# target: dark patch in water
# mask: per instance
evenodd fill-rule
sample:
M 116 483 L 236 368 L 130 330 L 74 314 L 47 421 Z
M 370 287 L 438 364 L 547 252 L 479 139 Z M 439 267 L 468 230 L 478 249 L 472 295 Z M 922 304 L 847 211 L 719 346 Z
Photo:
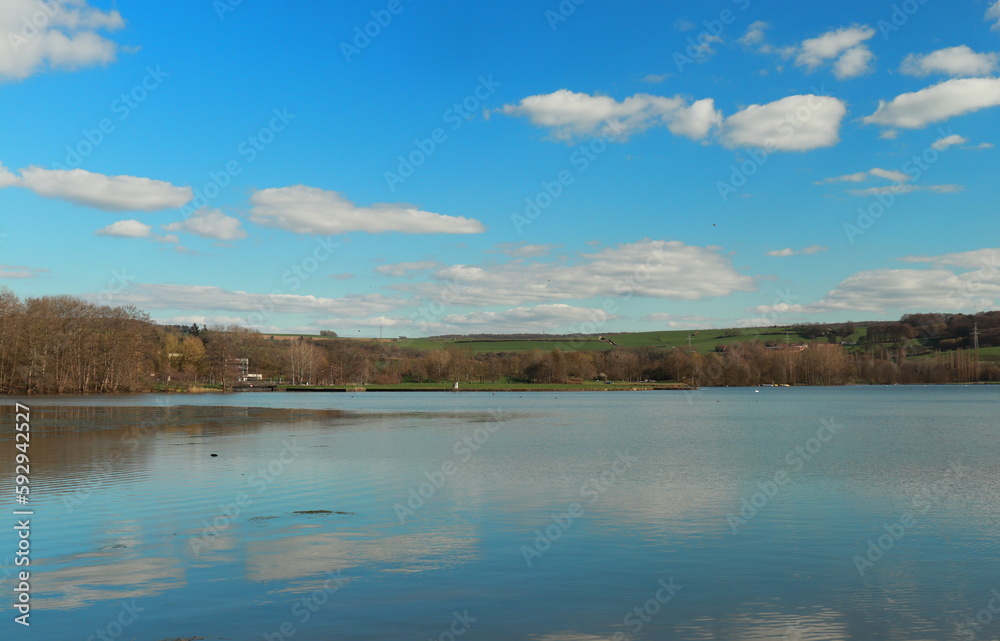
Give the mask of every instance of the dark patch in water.
M 294 511 L 293 514 L 304 514 L 308 515 L 327 514 L 350 515 L 356 515 L 356 513 L 350 512 L 340 511 L 318 510 L 304 510 L 300 511 Z

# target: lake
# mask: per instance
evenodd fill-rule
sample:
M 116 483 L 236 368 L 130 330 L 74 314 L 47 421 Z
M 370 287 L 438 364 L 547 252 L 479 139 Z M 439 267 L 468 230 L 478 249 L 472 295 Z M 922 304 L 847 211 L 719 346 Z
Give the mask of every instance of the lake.
M 5 627 L 32 639 L 160 639 L 301 640 L 355 639 L 595 641 L 599 639 L 703 640 L 1000 639 L 1000 418 L 1000 386 L 930 386 L 924 387 L 770 388 L 705 389 L 696 392 L 484 393 L 288 393 L 6 398 L 1 473 L 14 480 L 14 401 L 31 406 L 30 482 L 31 541 L 31 631 L 15 624 L 12 606 Z M 17 535 L 9 528 L 0 548 L 8 600 Z

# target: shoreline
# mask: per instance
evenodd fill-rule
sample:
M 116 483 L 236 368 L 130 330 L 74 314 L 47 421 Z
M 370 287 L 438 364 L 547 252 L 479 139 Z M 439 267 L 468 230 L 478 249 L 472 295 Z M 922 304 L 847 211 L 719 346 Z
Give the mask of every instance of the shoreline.
M 663 386 L 638 385 L 630 386 L 579 388 L 568 387 L 562 388 L 541 386 L 537 387 L 505 387 L 461 388 L 457 389 L 444 387 L 438 388 L 371 387 L 340 388 L 314 387 L 290 387 L 273 391 L 318 393 L 325 392 L 338 393 L 353 392 L 451 392 L 455 393 L 468 392 L 596 392 L 623 391 L 693 391 L 700 388 L 688 386 Z M 232 391 L 248 392 L 256 390 L 244 388 Z
M 14 398 L 86 396 L 137 396 L 155 394 L 172 394 L 185 395 L 284 392 L 304 393 L 419 392 L 488 392 L 492 393 L 505 392 L 523 393 L 528 392 L 625 392 L 648 391 L 695 391 L 709 389 L 752 389 L 768 387 L 816 388 L 836 387 L 840 388 L 863 387 L 874 387 L 983 386 L 1000 385 L 1000 382 L 977 381 L 971 382 L 881 384 L 871 383 L 852 383 L 840 385 L 780 385 L 710 386 L 700 387 L 681 384 L 624 384 L 586 387 L 569 385 L 558 387 L 541 384 L 537 386 L 524 385 L 507 387 L 484 386 L 455 389 L 451 387 L 349 386 L 271 386 L 232 388 L 226 390 L 200 387 L 193 389 L 168 389 L 131 392 L 83 393 L 39 393 L 35 394 L 19 393 L 3 393 L 0 397 Z

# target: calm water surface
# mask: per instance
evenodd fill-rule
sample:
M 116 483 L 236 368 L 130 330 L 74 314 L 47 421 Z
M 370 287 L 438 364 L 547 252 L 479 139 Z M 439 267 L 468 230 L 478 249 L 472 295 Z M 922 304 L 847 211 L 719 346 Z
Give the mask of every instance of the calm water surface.
M 85 639 L 100 630 L 123 639 L 434 639 L 574 641 L 605 639 L 998 639 L 1000 626 L 988 606 L 1000 584 L 1000 387 L 717 388 L 693 393 L 444 393 L 284 394 L 23 398 L 32 408 L 33 606 L 31 639 Z M 13 399 L 6 400 L 0 473 L 13 479 Z M 0 556 L 9 568 L 16 542 L 7 530 Z

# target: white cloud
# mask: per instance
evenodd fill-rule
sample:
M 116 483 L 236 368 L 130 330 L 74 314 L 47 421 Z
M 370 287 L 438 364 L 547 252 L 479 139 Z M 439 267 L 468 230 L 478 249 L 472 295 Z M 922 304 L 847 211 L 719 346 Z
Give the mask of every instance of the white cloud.
M 991 26 L 991 30 L 1000 30 L 1000 0 L 998 0 L 988 7 L 984 19 L 988 21 L 992 21 L 995 23 Z
M 72 70 L 99 64 L 107 64 L 115 60 L 117 45 L 98 33 L 114 31 L 126 26 L 118 10 L 104 11 L 90 7 L 85 0 L 4 0 L 0 15 L 0 28 L 4 41 L 0 47 L 0 80 L 22 80 L 44 70 Z
M 887 170 L 879 168 L 872 168 L 868 173 L 873 176 L 895 182 L 900 183 L 908 181 L 912 176 L 896 170 Z
M 350 318 L 342 317 L 324 318 L 313 323 L 313 327 L 323 329 L 334 329 L 339 332 L 341 336 L 349 336 L 345 328 L 357 329 L 362 328 L 380 328 L 387 329 L 395 327 L 413 327 L 414 323 L 412 319 L 406 317 L 378 316 L 365 318 Z M 434 329 L 444 330 L 448 329 L 439 323 L 433 324 Z
M 762 20 L 758 20 L 749 25 L 746 32 L 738 41 L 744 47 L 755 50 L 758 54 L 774 54 L 784 59 L 788 59 L 795 55 L 800 49 L 796 46 L 791 46 L 777 47 L 770 44 L 766 41 L 766 31 L 771 28 L 770 24 Z M 760 71 L 761 75 L 766 75 L 767 71 Z M 778 70 L 781 71 L 783 67 L 778 66 Z
M 549 254 L 558 246 L 553 244 L 533 244 L 511 243 L 501 243 L 496 246 L 496 251 L 513 257 L 522 258 L 541 257 Z
M 994 53 L 977 53 L 966 45 L 940 49 L 925 55 L 909 54 L 904 60 L 900 69 L 902 73 L 915 76 L 925 76 L 936 73 L 959 77 L 964 76 L 985 76 L 994 72 L 1000 60 L 1000 54 Z
M 241 239 L 247 236 L 241 225 L 241 221 L 234 217 L 226 216 L 221 210 L 204 208 L 196 211 L 183 221 L 163 225 L 162 229 L 166 231 L 179 232 L 188 232 L 206 238 L 229 241 Z
M 534 126 L 550 129 L 552 137 L 559 140 L 571 140 L 582 137 L 605 136 L 611 138 L 626 138 L 632 134 L 660 125 L 666 126 L 672 133 L 695 139 L 702 139 L 721 122 L 721 114 L 716 110 L 712 99 L 702 99 L 690 104 L 685 98 L 678 96 L 671 98 L 639 93 L 626 98 L 620 102 L 608 96 L 593 95 L 561 89 L 552 93 L 526 97 L 517 103 L 504 106 L 497 111 L 512 117 L 527 117 Z
M 897 139 L 899 134 L 898 130 L 892 129 L 886 129 L 879 134 L 879 138 L 882 139 L 893 140 Z
M 260 313 L 260 310 L 272 310 L 276 313 L 317 313 L 340 314 L 347 316 L 382 313 L 406 304 L 404 300 L 378 294 L 352 295 L 339 298 L 327 298 L 314 296 L 277 293 L 263 294 L 241 291 L 232 291 L 212 286 L 158 284 L 149 284 L 137 283 L 115 296 L 117 301 L 134 304 L 145 309 L 172 309 L 198 311 L 212 310 Z
M 794 250 L 791 248 L 786 248 L 779 250 L 773 250 L 766 252 L 766 256 L 779 257 L 786 257 L 796 255 L 812 255 L 829 249 L 828 247 L 817 245 L 812 245 L 799 250 Z
M 862 182 L 868 179 L 870 173 L 866 172 L 857 172 L 855 173 L 826 178 L 820 181 L 816 181 L 815 184 L 819 185 L 824 184 L 840 182 Z
M 108 176 L 79 169 L 67 170 L 53 170 L 32 166 L 22 169 L 19 178 L 0 165 L 0 187 L 20 186 L 29 189 L 42 197 L 59 199 L 83 206 L 93 207 L 107 211 L 151 211 L 181 207 L 194 196 L 190 187 L 177 187 L 167 182 L 134 176 Z
M 219 315 L 212 316 L 200 315 L 187 315 L 183 316 L 176 316 L 165 318 L 159 318 L 155 320 L 158 324 L 165 325 L 189 325 L 195 323 L 203 327 L 217 326 L 244 325 L 248 325 L 247 321 L 243 317 Z M 260 325 L 251 325 L 259 330 L 264 328 Z
M 450 234 L 469 234 L 485 232 L 485 227 L 478 220 L 423 211 L 409 205 L 397 204 L 383 204 L 370 207 L 358 207 L 336 192 L 300 185 L 283 188 L 273 188 L 255 192 L 251 197 L 251 220 L 255 223 L 304 234 L 338 234 L 356 231 L 372 233 L 396 232 L 411 234 L 445 233 Z
M 797 66 L 802 66 L 812 72 L 825 63 L 833 61 L 835 76 L 840 79 L 852 78 L 871 71 L 870 65 L 873 55 L 863 43 L 875 35 L 875 30 L 867 26 L 853 26 L 827 32 L 815 38 L 804 40 L 799 47 L 795 62 Z
M 437 282 L 405 284 L 394 287 L 400 291 L 410 291 L 426 299 L 437 300 L 446 294 L 452 304 L 470 306 L 517 305 L 599 297 L 618 298 L 629 294 L 643 297 L 694 300 L 726 296 L 736 291 L 750 291 L 756 288 L 754 279 L 737 271 L 729 258 L 716 249 L 686 245 L 679 241 L 645 240 L 579 254 L 577 262 L 529 262 L 518 260 L 496 266 L 453 265 L 438 270 L 433 276 Z
M 954 145 L 965 144 L 969 142 L 967 138 L 956 134 L 952 134 L 941 138 L 932 143 L 932 148 L 939 151 L 945 150 Z
M 713 317 L 697 315 L 678 315 L 667 313 L 652 313 L 639 319 L 640 321 L 649 322 L 655 322 L 659 324 L 663 324 L 673 329 L 710 329 L 718 327 L 720 319 Z
M 981 309 L 995 307 L 996 296 L 1000 296 L 1000 271 L 993 267 L 958 274 L 946 269 L 882 269 L 860 272 L 847 278 L 821 300 L 815 303 L 794 306 L 796 311 L 808 314 L 849 311 L 861 311 L 873 313 L 881 313 L 892 310 L 954 311 L 976 307 Z
M 752 105 L 724 119 L 711 97 L 690 103 L 679 95 L 671 98 L 636 93 L 620 102 L 611 97 L 572 92 L 562 89 L 550 94 L 531 96 L 515 104 L 506 105 L 497 111 L 513 117 L 527 117 L 533 125 L 549 129 L 553 139 L 570 141 L 577 138 L 603 136 L 613 140 L 626 140 L 629 135 L 662 125 L 674 134 L 697 140 L 706 139 L 713 131 L 720 130 L 722 143 L 730 147 L 766 147 L 773 151 L 802 151 L 834 145 L 839 141 L 839 128 L 847 107 L 841 100 L 826 96 L 794 95 L 763 105 Z
M 648 74 L 642 78 L 642 81 L 648 83 L 653 84 L 657 84 L 662 82 L 669 78 L 670 74 L 665 73 L 663 74 Z
M 747 47 L 755 47 L 763 45 L 765 42 L 766 36 L 765 32 L 770 26 L 767 22 L 759 20 L 750 24 L 745 35 L 739 38 L 738 42 Z
M 929 185 L 923 186 L 908 184 L 897 184 L 875 187 L 857 190 L 850 190 L 849 193 L 854 196 L 865 197 L 890 194 L 899 195 L 921 191 L 927 191 L 935 193 L 956 193 L 963 190 L 963 186 L 955 184 Z
M 2 163 L 0 163 L 0 188 L 5 188 L 18 185 L 20 180 L 18 176 L 12 172 Z
M 0 264 L 0 279 L 21 279 L 34 278 L 44 273 L 48 272 L 48 270 L 28 267 Z
M 97 235 L 127 238 L 145 238 L 151 236 L 151 226 L 144 224 L 139 221 L 133 219 L 118 221 L 96 232 Z
M 1000 78 L 961 78 L 948 80 L 915 92 L 901 94 L 889 102 L 881 101 L 875 113 L 862 119 L 864 123 L 911 129 L 924 128 L 929 124 L 986 108 L 1000 105 Z
M 814 183 L 818 185 L 843 182 L 863 182 L 871 177 L 887 180 L 894 184 L 869 187 L 870 188 L 849 190 L 848 193 L 854 196 L 865 197 L 890 194 L 899 195 L 919 191 L 928 191 L 936 193 L 953 193 L 963 190 L 962 186 L 953 184 L 933 185 L 919 186 L 921 185 L 906 184 L 913 176 L 900 171 L 877 168 L 873 168 L 865 172 L 860 172 L 823 179 Z
M 443 316 L 442 321 L 446 326 L 477 332 L 486 331 L 493 333 L 501 332 L 508 333 L 548 331 L 557 331 L 566 327 L 575 332 L 580 332 L 579 324 L 601 322 L 617 318 L 598 308 L 590 308 L 578 307 L 565 304 L 544 304 L 531 307 L 518 307 L 498 312 L 486 311 L 478 311 L 462 314 L 452 314 Z
M 412 272 L 427 271 L 441 266 L 441 262 L 430 260 L 425 261 L 405 262 L 376 266 L 375 271 L 380 274 L 399 277 L 404 276 Z
M 728 147 L 755 147 L 784 151 L 805 151 L 835 145 L 839 140 L 839 128 L 847 108 L 843 101 L 832 97 L 811 95 L 794 95 L 763 105 L 752 105 L 725 119 L 723 126 L 722 142 Z
M 1000 272 L 1000 248 L 985 248 L 977 250 L 958 252 L 935 256 L 906 256 L 898 259 L 903 262 L 914 263 L 929 263 L 939 266 L 951 266 L 963 268 L 980 269 Z
M 856 77 L 868 73 L 872 71 L 871 63 L 874 59 L 874 54 L 865 46 L 852 47 L 846 51 L 838 58 L 834 64 L 834 73 L 835 77 L 842 80 Z

